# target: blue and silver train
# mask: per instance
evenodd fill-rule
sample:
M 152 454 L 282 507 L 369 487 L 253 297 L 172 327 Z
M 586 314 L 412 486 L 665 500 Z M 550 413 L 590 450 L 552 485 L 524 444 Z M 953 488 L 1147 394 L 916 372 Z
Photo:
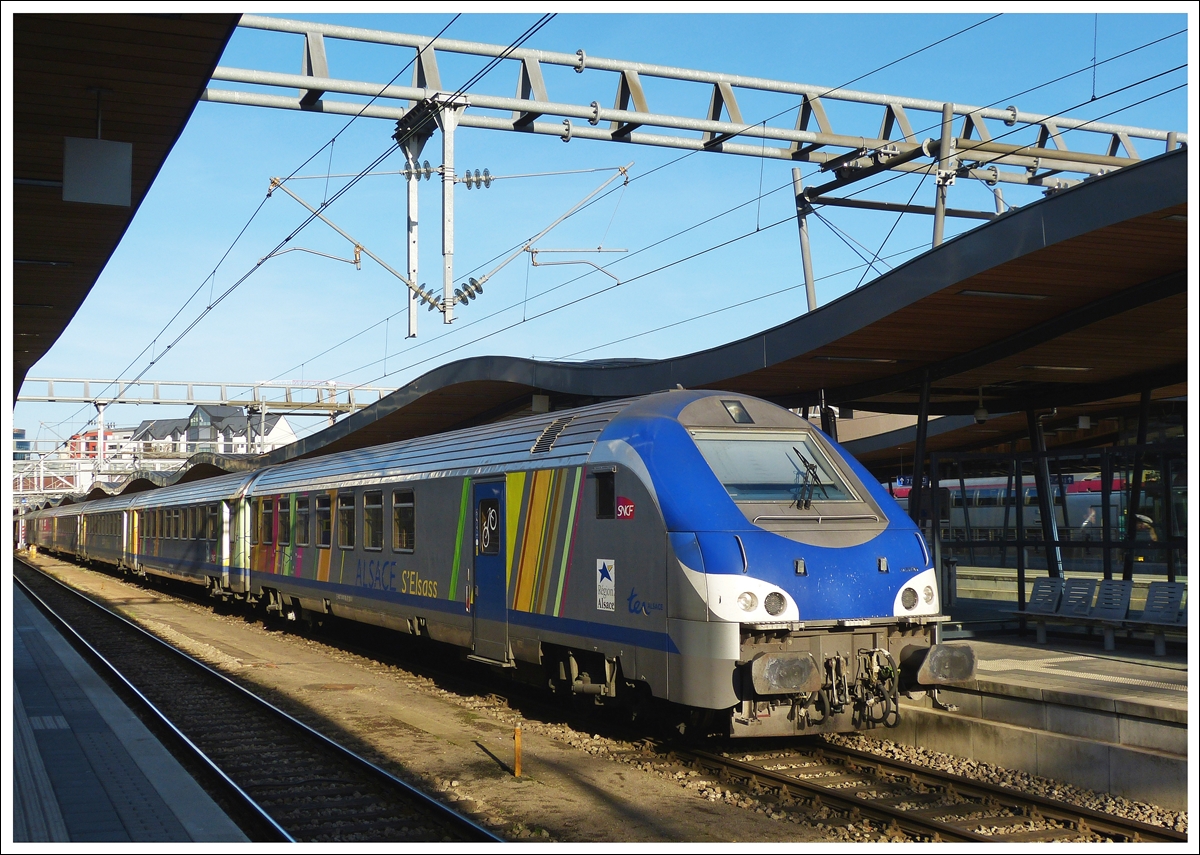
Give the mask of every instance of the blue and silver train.
M 597 703 L 669 702 L 686 725 L 736 736 L 787 735 L 850 730 L 897 723 L 899 694 L 974 676 L 970 648 L 936 643 L 941 616 L 936 574 L 919 530 L 870 474 L 807 421 L 773 404 L 740 394 L 677 390 L 304 460 L 142 492 L 44 509 L 28 515 L 27 537 L 40 548 L 116 566 L 136 575 L 170 577 L 204 586 L 216 597 L 245 601 L 292 620 L 321 621 L 330 616 L 382 626 L 457 646 L 470 658 L 550 683 L 556 692 L 593 697 Z

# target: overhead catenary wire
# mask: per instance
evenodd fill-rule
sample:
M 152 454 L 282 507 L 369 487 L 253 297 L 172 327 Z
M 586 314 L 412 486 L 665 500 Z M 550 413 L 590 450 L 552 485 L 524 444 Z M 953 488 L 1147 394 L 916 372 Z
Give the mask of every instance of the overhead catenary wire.
M 515 322 L 480 336 L 468 342 L 460 344 L 434 355 L 392 370 L 389 374 L 392 374 L 415 367 L 435 359 L 449 354 L 498 335 L 524 323 L 544 317 L 576 304 L 612 290 L 623 285 L 629 284 L 666 269 L 717 249 L 721 248 L 759 233 L 758 231 L 750 231 L 724 242 L 708 247 L 684 257 L 628 278 L 619 283 L 612 284 L 575 299 L 558 305 L 539 313 L 530 316 L 525 320 Z M 1105 114 L 1095 117 L 1088 121 L 1099 121 L 1108 116 L 1131 108 L 1154 98 L 1159 97 L 1182 88 L 1182 85 L 1152 95 L 1130 104 L 1118 108 Z M 760 231 L 765 231 L 786 222 L 794 221 L 793 215 L 763 227 Z M 378 362 L 376 360 L 352 369 L 339 376 L 345 376 L 362 370 Z M 388 375 L 381 375 L 370 380 L 363 381 L 363 385 L 377 381 Z M 894 180 L 896 176 L 877 182 L 881 184 L 887 181 Z M 1137 83 L 1113 91 L 1124 91 Z M 1163 75 L 1152 75 L 1149 80 Z M 513 306 L 507 307 L 502 312 L 517 305 L 513 303 Z M 617 261 L 624 261 L 624 258 Z M 780 188 L 772 192 L 777 192 Z M 743 204 L 749 204 L 751 201 Z M 1111 93 L 1107 93 L 1104 97 Z
M 308 217 L 277 245 L 268 255 L 261 259 L 201 312 L 167 347 L 146 365 L 130 383 L 136 382 L 202 321 L 213 309 L 259 269 L 264 261 L 280 249 L 316 218 L 317 214 L 313 213 Z M 490 60 L 451 97 L 458 97 L 475 84 L 552 19 L 556 16 L 552 13 L 543 15 L 503 52 Z M 411 60 L 373 97 L 343 127 L 331 140 L 312 154 L 286 178 L 284 182 L 309 163 L 338 138 L 400 75 L 415 62 L 425 48 L 421 48 Z M 360 180 L 363 174 L 372 170 L 403 143 L 403 139 L 395 142 L 354 179 L 348 183 L 318 208 L 318 212 L 327 208 Z M 230 245 L 223 254 L 210 276 L 214 276 L 217 270 L 232 251 L 272 194 L 268 191 Z M 151 341 L 156 342 L 184 310 L 210 277 L 206 277 L 165 326 Z M 118 376 L 117 383 L 141 358 L 151 345 L 147 345 Z M 114 383 L 108 383 L 90 404 L 97 405 Z M 443 34 L 458 18 L 456 14 L 437 35 Z M 85 428 L 97 421 L 94 417 L 83 424 Z M 84 410 L 86 406 L 76 412 L 71 418 Z
M 1001 15 L 997 14 L 969 26 L 909 53 L 904 56 L 876 68 L 840 85 L 841 86 L 831 88 L 826 91 L 833 91 L 864 79 L 904 60 L 912 57 L 939 44 L 963 34 L 1000 16 Z M 1087 70 L 1087 65 L 1083 68 L 1060 76 L 1044 83 L 1005 97 L 994 102 L 991 106 L 1013 98 L 1019 97 L 1070 77 Z M 1182 30 L 1167 35 L 1108 58 L 1099 64 L 1110 62 L 1154 45 L 1167 39 L 1172 38 L 1186 32 L 1186 30 Z M 668 167 L 669 167 L 697 153 L 693 151 L 679 156 L 668 162 L 648 171 L 636 176 L 631 177 L 629 183 L 635 182 Z M 482 269 L 498 259 L 504 256 L 521 245 L 521 243 L 517 243 L 507 249 L 496 254 L 490 259 L 480 264 L 476 267 L 469 271 L 467 275 L 472 274 Z M 534 295 L 534 300 L 552 290 L 556 290 L 580 279 L 589 274 L 585 273 L 567 280 L 559 285 L 538 293 Z M 864 191 L 881 185 L 904 176 L 905 175 L 896 175 L 862 188 L 848 195 L 852 196 Z M 599 202 L 617 189 L 613 189 L 603 194 L 591 202 L 582 207 L 580 211 L 584 210 Z M 448 331 L 447 335 L 463 330 L 468 327 L 472 326 L 480 321 L 475 321 L 470 323 L 458 326 L 454 330 Z M 798 109 L 795 105 L 777 113 L 762 122 L 767 121 L 793 109 Z M 789 181 L 788 183 L 777 188 L 772 193 L 776 192 L 792 185 Z M 636 251 L 620 261 L 624 261 L 647 248 L 643 248 L 643 250 Z M 755 199 L 750 201 L 761 201 L 765 196 L 761 195 Z M 747 129 L 756 125 L 760 122 L 756 122 L 746 126 Z M 623 183 L 622 188 L 622 195 L 628 185 Z M 332 350 L 342 345 L 341 344 L 333 346 Z M 414 345 L 412 347 L 419 347 L 423 343 Z M 360 334 L 355 334 L 350 340 Z M 329 352 L 329 350 L 325 350 L 322 354 Z M 696 227 L 701 224 L 699 224 L 688 229 Z M 735 206 L 734 210 L 739 206 Z M 650 244 L 653 246 L 658 244 Z M 716 215 L 723 216 L 724 214 Z
M 500 334 L 530 321 L 536 320 L 570 306 L 612 290 L 624 284 L 629 284 L 650 275 L 719 248 L 723 247 L 757 233 L 757 230 L 736 237 L 731 240 L 707 248 L 657 268 L 628 278 L 621 282 L 602 288 L 576 299 L 559 305 L 537 314 L 524 316 L 521 321 L 518 321 L 441 352 L 432 356 L 413 362 L 363 382 L 358 385 L 364 385 L 375 382 L 389 375 L 418 366 L 438 357 L 444 356 Z M 684 229 L 677 233 L 638 250 L 613 263 L 618 263 L 636 255 L 664 242 L 727 214 L 733 211 L 757 201 L 756 197 L 731 208 L 726 211 Z M 1179 89 L 1182 86 L 1176 86 L 1126 105 L 1093 118 L 1088 122 L 1096 122 L 1114 114 L 1131 108 Z M 1171 72 L 1178 68 L 1150 76 L 1139 81 L 1117 89 L 1099 97 L 1105 98 Z M 573 278 L 564 283 L 534 295 L 534 299 L 587 276 L 590 272 Z M 336 376 L 347 376 L 379 363 L 380 359 L 369 362 L 351 369 Z M 862 189 L 869 189 L 906 176 L 902 174 L 882 179 Z M 431 341 L 415 344 L 396 354 L 411 351 L 422 345 L 443 340 L 439 338 Z M 773 227 L 793 220 L 793 215 L 761 229 L 764 231 Z M 791 186 L 791 181 L 762 195 L 770 195 Z M 515 303 L 491 315 L 492 318 L 520 304 Z M 459 328 L 461 330 L 485 320 L 481 318 Z M 829 221 L 817 214 L 820 218 L 836 232 L 838 231 Z M 866 263 L 867 259 L 855 249 L 856 254 Z M 1081 105 L 1076 105 L 1065 109 L 1073 109 Z M 820 205 L 819 200 L 813 205 Z
M 209 310 L 213 306 L 212 293 L 217 273 L 261 211 L 271 194 L 267 192 L 259 201 L 249 217 L 210 272 L 147 345 L 118 374 L 115 382 L 119 383 L 124 376 L 154 345 L 178 318 L 201 290 L 205 283 L 210 283 Z M 311 154 L 288 175 L 288 180 L 307 165 L 328 147 L 330 151 L 330 165 L 332 161 L 332 148 L 336 141 L 365 111 L 372 104 L 419 58 L 422 48 L 371 99 L 334 134 L 332 138 Z M 113 384 L 111 383 L 103 387 L 92 402 L 76 411 L 68 420 L 72 419 L 89 406 L 95 406 Z M 436 38 L 444 34 L 461 15 L 456 13 L 441 30 Z M 94 417 L 83 424 L 85 428 L 96 422 Z
M 534 299 L 536 299 L 536 298 L 544 295 L 544 294 L 549 292 L 549 290 L 556 290 L 554 289 L 548 289 L 547 291 L 543 292 L 539 292 L 539 293 L 534 295 Z M 662 166 L 657 168 L 660 169 L 666 167 L 664 166 L 668 166 L 671 164 L 665 164 Z M 986 21 L 982 21 L 984 22 L 977 22 L 979 23 L 973 26 L 977 26 L 983 23 L 986 23 Z M 577 277 L 574 279 L 570 281 L 578 281 L 579 278 L 583 278 L 581 277 Z M 638 178 L 643 177 L 650 173 L 647 173 L 640 176 L 638 176 Z M 691 156 L 689 155 L 695 152 L 689 152 L 688 155 L 685 155 L 685 157 L 688 156 Z M 872 73 L 872 72 L 868 72 L 868 74 L 862 76 L 869 76 L 870 73 Z M 896 178 L 901 177 L 903 176 L 893 176 L 893 178 Z M 758 197 L 757 198 L 761 200 L 762 196 L 761 195 Z M 924 173 L 922 179 L 923 181 L 924 175 L 927 175 L 927 173 Z M 862 79 L 861 76 L 860 78 L 856 78 L 856 80 L 861 79 Z M 881 184 L 887 182 L 878 182 Z M 538 317 L 540 316 L 535 315 L 534 318 Z M 871 185 L 874 186 L 880 186 L 877 184 L 875 185 Z M 561 284 L 560 286 L 556 286 L 556 288 L 558 287 L 562 287 Z M 856 193 L 858 192 L 862 192 L 860 191 L 856 191 Z M 457 329 L 461 329 L 461 327 L 459 328 L 455 328 Z M 1169 37 L 1164 37 L 1164 39 L 1167 38 Z M 845 85 L 849 85 L 847 84 L 842 84 Z M 778 192 L 776 191 L 771 191 L 774 192 Z M 393 372 L 388 372 L 391 373 L 395 373 Z M 889 179 L 887 180 L 891 180 L 893 179 Z M 681 159 L 683 158 L 678 158 Z M 868 188 L 863 188 L 866 189 Z M 335 348 L 330 348 L 333 349 Z M 324 351 L 327 352 L 329 351 Z M 996 17 L 995 15 L 994 17 Z M 988 20 L 990 20 L 989 18 Z M 1108 61 L 1107 59 L 1106 61 Z M 885 65 L 884 67 L 886 67 Z M 1061 79 L 1060 77 L 1059 79 Z M 1027 91 L 1029 91 L 1028 89 Z M 780 189 L 782 189 L 781 187 Z M 597 201 L 599 201 L 598 199 Z M 881 248 L 882 250 L 882 247 Z

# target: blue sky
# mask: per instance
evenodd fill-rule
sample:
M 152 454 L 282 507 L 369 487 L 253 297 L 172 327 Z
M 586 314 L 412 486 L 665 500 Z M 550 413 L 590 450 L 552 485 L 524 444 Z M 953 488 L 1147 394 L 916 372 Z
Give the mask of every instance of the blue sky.
M 538 246 L 627 248 L 628 254 L 560 256 L 606 263 L 622 283 L 582 265 L 531 268 L 524 253 L 489 282 L 483 298 L 458 309 L 458 320 L 447 328 L 436 313 L 421 311 L 419 338 L 407 340 L 402 284 L 367 259 L 361 270 L 308 253 L 288 253 L 265 263 L 145 375 L 149 379 L 206 381 L 335 380 L 396 387 L 445 362 L 482 353 L 554 358 L 662 357 L 716 345 L 780 323 L 806 311 L 788 162 L 664 149 L 461 128 L 456 139 L 457 165 L 501 175 L 613 167 L 634 161 L 630 181 L 556 228 Z M 965 15 L 703 15 L 559 14 L 526 43 L 527 47 L 809 83 L 976 105 L 1016 103 L 1021 110 L 1187 131 L 1186 88 L 1159 95 L 1188 81 L 1187 68 L 1131 85 L 1189 62 L 1186 33 L 1096 68 L 1093 94 L 1092 57 L 1104 59 L 1188 28 L 1186 14 L 1120 15 L 1008 13 L 873 75 L 866 73 L 1011 7 Z M 271 176 L 287 175 L 320 151 L 298 174 L 358 173 L 389 147 L 392 122 L 360 118 L 322 151 L 347 117 L 201 103 L 108 266 L 70 327 L 29 376 L 106 378 L 139 374 L 151 357 L 136 358 L 195 291 L 200 290 L 153 348 L 155 353 L 304 219 L 306 211 L 280 192 L 267 201 L 210 280 L 209 275 L 263 198 Z M 488 190 L 456 189 L 456 283 L 492 268 L 496 258 L 536 234 L 607 177 L 594 172 L 501 181 Z M 820 305 L 854 288 L 865 276 L 848 240 L 874 254 L 896 221 L 895 214 L 826 209 L 810 224 Z M 328 216 L 397 269 L 404 270 L 405 191 L 401 177 L 366 177 L 327 210 Z M 220 64 L 293 73 L 300 69 L 301 37 L 239 29 Z M 412 50 L 327 41 L 331 77 L 386 83 L 412 59 Z M 612 73 L 545 68 L 550 99 L 612 105 L 617 80 Z M 421 15 L 322 15 L 290 11 L 289 17 L 434 36 L 453 19 L 453 11 Z M 65 437 L 95 413 L 75 406 L 18 404 L 13 421 L 33 438 Z M 437 179 L 421 183 L 421 280 L 440 293 L 440 186 Z M 507 45 L 539 18 L 531 13 L 460 16 L 445 37 Z M 710 87 L 646 80 L 651 110 L 703 116 Z M 882 254 L 894 265 L 929 247 L 932 219 L 908 215 L 897 224 Z M 293 245 L 346 258 L 350 245 L 318 221 L 292 240 Z M 738 94 L 748 124 L 797 106 L 795 96 Z M 837 131 L 876 135 L 880 110 L 830 111 Z M 444 85 L 459 86 L 484 64 L 479 57 L 440 57 Z M 470 91 L 511 96 L 518 66 L 509 62 L 494 70 Z M 117 425 L 176 414 L 166 408 L 113 407 L 106 418 Z M 950 204 L 987 205 L 987 187 L 960 181 L 951 191 Z M 294 181 L 290 186 L 314 204 L 345 179 Z M 919 179 L 906 177 L 879 188 L 871 198 L 908 201 Z M 1026 205 L 1041 194 L 1006 186 L 1008 202 Z M 440 135 L 433 136 L 422 157 L 440 163 Z M 914 201 L 931 205 L 933 182 L 925 182 Z M 937 129 L 913 118 L 919 135 L 936 137 Z M 395 154 L 377 168 L 396 171 L 402 160 Z M 949 221 L 948 237 L 976 221 Z M 322 426 L 320 419 L 296 419 L 297 428 Z M 1162 151 L 1145 144 L 1142 157 Z

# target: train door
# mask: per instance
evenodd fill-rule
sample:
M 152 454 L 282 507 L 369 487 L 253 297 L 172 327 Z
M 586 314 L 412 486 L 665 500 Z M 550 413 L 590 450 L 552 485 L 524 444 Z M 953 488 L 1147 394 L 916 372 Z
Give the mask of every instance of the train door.
M 505 481 L 475 483 L 473 490 L 473 501 L 475 529 L 475 542 L 473 574 L 473 655 L 480 659 L 505 664 L 509 662 L 508 648 L 507 587 L 504 538 Z
M 135 567 L 136 562 L 138 519 L 138 511 L 125 510 L 121 515 L 121 524 L 122 543 L 121 547 L 122 557 L 122 566 L 129 568 Z
M 247 593 L 251 591 L 250 565 L 251 555 L 251 514 L 252 504 L 250 498 L 238 498 L 231 502 L 223 502 L 223 518 L 225 530 L 230 540 L 230 561 L 227 567 L 223 567 L 223 582 L 236 592 Z

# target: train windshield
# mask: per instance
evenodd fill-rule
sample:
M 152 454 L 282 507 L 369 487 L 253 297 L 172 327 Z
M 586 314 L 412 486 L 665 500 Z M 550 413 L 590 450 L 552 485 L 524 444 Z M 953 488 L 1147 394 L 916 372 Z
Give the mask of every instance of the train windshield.
M 806 502 L 859 501 L 858 497 L 842 475 L 812 438 L 804 432 L 712 431 L 693 431 L 692 436 L 701 453 L 733 500 L 750 502 L 783 501 L 803 506 Z

